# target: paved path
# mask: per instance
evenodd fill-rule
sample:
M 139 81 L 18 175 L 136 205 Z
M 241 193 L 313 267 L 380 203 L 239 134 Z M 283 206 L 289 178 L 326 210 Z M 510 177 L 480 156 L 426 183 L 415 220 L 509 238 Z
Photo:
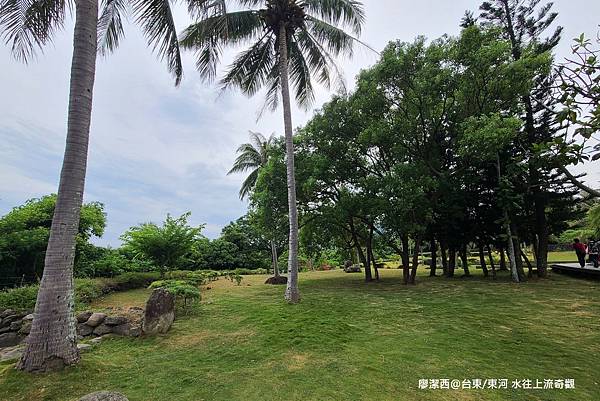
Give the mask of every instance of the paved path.
M 562 272 L 568 272 L 579 273 L 589 275 L 600 276 L 600 268 L 594 268 L 592 264 L 587 264 L 583 269 L 579 263 L 555 263 L 551 264 L 551 268 L 555 271 Z

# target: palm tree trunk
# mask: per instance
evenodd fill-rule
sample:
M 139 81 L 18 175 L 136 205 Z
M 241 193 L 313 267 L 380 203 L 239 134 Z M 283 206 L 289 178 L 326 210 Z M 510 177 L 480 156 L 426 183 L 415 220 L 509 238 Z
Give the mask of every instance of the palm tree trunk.
M 279 35 L 279 55 L 280 57 L 279 68 L 284 116 L 284 120 L 286 151 L 287 182 L 288 188 L 289 226 L 289 248 L 288 271 L 288 279 L 285 299 L 290 303 L 298 303 L 300 300 L 300 294 L 298 286 L 298 222 L 296 198 L 295 170 L 294 165 L 294 153 L 289 83 L 287 38 L 286 27 L 281 24 Z
M 45 266 L 37 298 L 32 326 L 24 353 L 16 368 L 30 372 L 55 370 L 79 362 L 79 356 L 73 307 L 74 303 L 73 267 L 75 244 L 83 198 L 92 107 L 92 101 L 96 62 L 98 6 L 97 0 L 76 0 L 76 17 L 70 87 L 68 121 L 66 145 L 57 198 L 45 259 Z

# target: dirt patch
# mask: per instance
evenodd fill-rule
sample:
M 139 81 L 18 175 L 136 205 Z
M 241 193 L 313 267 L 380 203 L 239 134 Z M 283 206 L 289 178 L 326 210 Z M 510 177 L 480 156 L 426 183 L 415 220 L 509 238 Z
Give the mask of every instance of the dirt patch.
M 287 369 L 290 371 L 296 371 L 301 370 L 305 367 L 309 360 L 308 354 L 294 353 L 292 354 L 288 354 L 286 358 L 287 362 Z
M 214 331 L 204 330 L 193 332 L 194 333 L 169 334 L 161 346 L 167 346 L 173 348 L 184 348 L 197 346 L 211 340 L 219 339 L 221 341 L 233 341 L 235 342 L 244 341 L 256 334 L 252 330 L 241 330 L 229 333 L 222 333 Z

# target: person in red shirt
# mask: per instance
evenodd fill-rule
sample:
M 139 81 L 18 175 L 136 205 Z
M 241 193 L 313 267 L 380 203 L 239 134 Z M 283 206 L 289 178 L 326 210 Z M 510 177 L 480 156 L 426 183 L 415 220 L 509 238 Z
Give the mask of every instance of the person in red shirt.
M 585 259 L 587 252 L 587 247 L 583 242 L 582 244 L 578 238 L 575 238 L 572 246 L 575 251 L 578 258 L 579 264 L 580 264 L 582 268 L 584 268 L 586 263 Z

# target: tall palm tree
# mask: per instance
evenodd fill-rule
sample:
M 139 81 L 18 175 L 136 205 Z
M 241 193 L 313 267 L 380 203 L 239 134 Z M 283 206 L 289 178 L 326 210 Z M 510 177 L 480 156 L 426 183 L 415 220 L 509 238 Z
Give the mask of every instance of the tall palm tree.
M 168 0 L 108 0 L 103 3 L 103 11 L 98 18 L 98 0 L 75 0 L 75 21 L 71 70 L 66 145 L 59 183 L 58 194 L 45 259 L 45 265 L 34 312 L 35 316 L 24 353 L 17 367 L 29 372 L 53 370 L 78 362 L 79 354 L 76 345 L 77 339 L 74 316 L 73 266 L 76 236 L 78 228 L 85 181 L 97 51 L 106 52 L 115 49 L 123 35 L 121 16 L 130 7 L 143 28 L 149 43 L 155 48 L 160 56 L 167 59 L 169 68 L 178 84 L 182 74 L 181 62 L 176 32 Z M 72 12 L 73 3 L 65 0 L 0 0 L 0 32 L 16 58 L 26 62 L 34 55 L 36 50 L 51 41 L 55 31 L 63 27 L 67 10 Z
M 222 49 L 228 46 L 250 45 L 248 49 L 239 54 L 220 81 L 224 88 L 236 86 L 249 96 L 256 94 L 261 88 L 266 87 L 267 99 L 265 106 L 275 109 L 279 102 L 280 93 L 283 106 L 286 150 L 289 216 L 289 239 L 288 282 L 285 297 L 290 304 L 300 301 L 298 285 L 298 223 L 294 169 L 294 155 L 290 92 L 290 79 L 297 102 L 306 107 L 314 100 L 312 76 L 327 87 L 336 82 L 342 82 L 333 58 L 341 54 L 351 55 L 355 38 L 345 32 L 343 28 L 349 28 L 355 35 L 359 35 L 364 19 L 363 6 L 357 0 L 197 0 L 190 9 L 197 21 L 184 30 L 180 42 L 183 48 L 195 50 L 197 58 L 197 67 L 203 77 L 213 79 Z M 230 6 L 236 7 L 236 11 L 227 11 Z
M 249 195 L 256 184 L 260 170 L 266 165 L 269 159 L 269 150 L 272 145 L 275 137 L 272 135 L 267 138 L 260 133 L 250 131 L 250 142 L 241 145 L 237 150 L 238 156 L 234 162 L 234 165 L 228 173 L 228 175 L 235 173 L 244 173 L 250 170 L 250 174 L 246 178 L 242 184 L 239 195 L 242 200 Z M 270 240 L 274 277 L 278 279 L 280 276 L 278 266 L 278 259 L 276 245 L 274 240 Z

